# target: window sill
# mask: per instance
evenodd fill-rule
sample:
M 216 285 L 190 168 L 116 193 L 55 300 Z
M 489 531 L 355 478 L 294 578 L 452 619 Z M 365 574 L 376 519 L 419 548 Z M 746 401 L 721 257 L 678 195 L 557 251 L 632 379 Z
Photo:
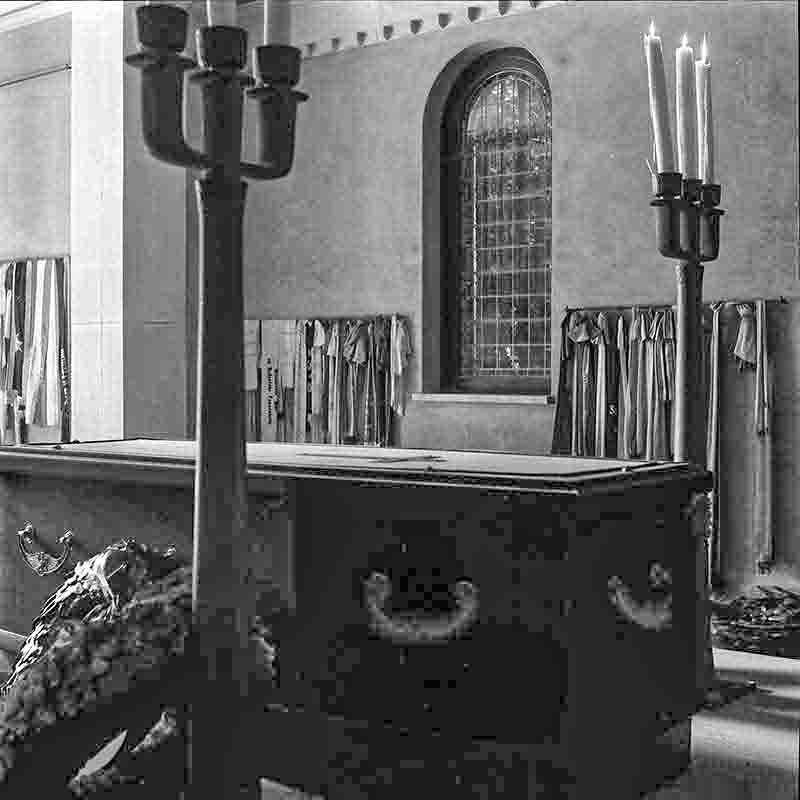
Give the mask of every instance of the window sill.
M 549 395 L 496 394 L 481 394 L 459 393 L 411 393 L 411 399 L 416 402 L 429 403 L 459 403 L 482 404 L 535 405 L 550 405 L 554 403 L 554 398 Z

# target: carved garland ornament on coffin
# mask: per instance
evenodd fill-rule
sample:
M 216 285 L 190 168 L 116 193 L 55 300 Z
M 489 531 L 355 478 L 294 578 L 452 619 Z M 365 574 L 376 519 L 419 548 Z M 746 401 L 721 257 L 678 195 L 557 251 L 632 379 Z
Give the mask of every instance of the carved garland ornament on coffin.
M 391 579 L 383 573 L 373 572 L 364 582 L 366 608 L 369 614 L 371 627 L 379 635 L 397 644 L 428 644 L 444 642 L 463 634 L 476 620 L 478 612 L 478 592 L 474 584 L 466 580 L 461 580 L 454 584 L 452 591 L 456 604 L 456 609 L 453 613 L 435 617 L 407 613 L 391 615 L 385 611 L 386 604 L 392 593 Z
M 670 627 L 672 622 L 672 593 L 655 599 L 637 600 L 629 589 L 618 576 L 612 576 L 608 582 L 611 603 L 623 616 L 631 622 L 647 630 L 661 631 Z M 671 573 L 656 561 L 650 568 L 649 577 L 650 587 L 655 591 L 672 585 Z
M 644 629 L 658 631 L 665 630 L 671 626 L 672 618 L 672 594 L 660 594 L 657 599 L 636 600 L 631 591 L 618 576 L 614 575 L 608 580 L 608 589 L 611 603 L 626 619 Z M 698 492 L 692 494 L 688 504 L 681 509 L 683 517 L 690 522 L 693 535 L 697 537 L 708 537 L 709 513 L 709 498 L 707 493 Z M 649 581 L 651 589 L 657 592 L 662 591 L 673 584 L 670 572 L 656 561 L 650 568 Z
M 45 576 L 57 572 L 67 561 L 70 555 L 74 535 L 72 531 L 67 531 L 59 538 L 59 543 L 63 545 L 63 551 L 57 558 L 43 551 L 33 551 L 29 549 L 36 538 L 36 530 L 29 521 L 22 530 L 17 531 L 19 550 L 25 562 L 31 570 L 40 576 Z

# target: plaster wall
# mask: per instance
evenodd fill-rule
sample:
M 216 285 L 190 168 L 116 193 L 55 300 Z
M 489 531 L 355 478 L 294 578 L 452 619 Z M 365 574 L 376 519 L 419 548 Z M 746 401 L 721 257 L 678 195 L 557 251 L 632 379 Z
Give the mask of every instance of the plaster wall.
M 71 28 L 69 15 L 65 15 L 4 31 L 0 36 L 0 83 L 22 80 L 0 87 L 0 254 L 0 261 L 32 257 L 63 256 L 70 252 L 70 100 L 71 72 L 61 69 L 71 61 Z M 60 426 L 44 427 L 28 425 L 28 441 L 59 441 L 61 433 Z M 26 77 L 50 70 L 58 71 L 25 80 Z
M 141 133 L 139 73 L 124 64 L 124 56 L 136 51 L 134 3 L 82 2 L 74 5 L 72 13 L 73 65 L 71 165 L 71 237 L 72 265 L 71 308 L 73 437 L 91 439 L 149 436 L 181 438 L 186 433 L 185 366 L 186 295 L 185 290 L 185 175 L 180 169 L 164 166 L 146 154 Z
M 123 100 L 124 151 L 123 170 L 123 249 L 124 367 L 124 432 L 127 437 L 143 436 L 167 438 L 184 438 L 187 430 L 186 381 L 186 221 L 185 214 L 187 171 L 158 161 L 146 151 L 142 133 L 140 71 L 124 65 L 119 93 Z M 124 3 L 123 52 L 118 58 L 137 52 L 138 44 L 135 16 L 136 3 Z
M 71 161 L 71 283 L 70 287 L 71 329 L 72 436 L 80 440 L 119 437 L 123 430 L 123 318 L 122 295 L 123 245 L 123 107 L 119 96 L 122 80 L 122 30 L 123 6 L 87 2 L 77 6 L 72 13 L 73 67 Z
M 696 39 L 708 31 L 712 49 L 718 176 L 723 186 L 723 241 L 719 260 L 706 267 L 705 298 L 797 297 L 798 170 L 797 87 L 797 4 L 785 2 L 573 2 L 305 60 L 301 87 L 313 97 L 300 111 L 296 167 L 286 179 L 250 188 L 245 226 L 246 311 L 249 317 L 310 318 L 398 312 L 411 318 L 416 355 L 410 379 L 413 392 L 437 390 L 435 285 L 438 266 L 435 225 L 425 227 L 426 201 L 437 188 L 436 170 L 423 155 L 423 130 L 436 128 L 435 110 L 425 111 L 432 89 L 445 93 L 447 81 L 437 80 L 460 54 L 498 45 L 524 46 L 544 65 L 553 94 L 554 210 L 553 281 L 553 353 L 558 354 L 558 328 L 563 306 L 672 302 L 675 295 L 673 265 L 655 252 L 649 197 L 650 183 L 644 160 L 651 148 L 641 34 L 655 18 L 669 54 L 685 29 Z M 411 402 L 401 432 L 402 445 L 548 452 L 553 406 L 509 403 L 434 403 L 419 397 Z M 788 369 L 776 411 L 784 434 L 776 456 L 782 486 L 796 473 L 800 442 L 797 427 L 798 389 Z M 785 556 L 796 565 L 800 557 L 793 543 L 797 524 L 797 501 L 783 491 L 775 522 Z M 778 367 L 799 356 L 800 332 L 787 324 Z M 744 435 L 734 406 L 723 421 L 723 439 L 731 445 Z M 752 495 L 737 496 L 737 519 L 746 520 Z M 745 460 L 735 465 L 745 475 L 753 465 Z M 251 34 L 260 36 L 256 19 Z
M 70 72 L 63 71 L 0 88 L 0 210 L 0 260 L 40 256 L 61 256 L 69 252 L 69 234 Z M 0 82 L 12 81 L 42 71 L 61 67 L 70 62 L 71 34 L 69 15 L 65 15 L 31 25 L 3 32 L 0 36 Z

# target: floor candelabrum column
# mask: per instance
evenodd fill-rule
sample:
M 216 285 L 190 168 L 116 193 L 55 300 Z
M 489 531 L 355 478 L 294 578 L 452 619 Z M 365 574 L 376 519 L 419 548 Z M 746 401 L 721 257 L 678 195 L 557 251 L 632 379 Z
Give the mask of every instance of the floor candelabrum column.
M 238 27 L 210 26 L 197 31 L 199 65 L 182 55 L 188 31 L 188 14 L 175 6 L 156 4 L 137 8 L 140 50 L 126 60 L 142 72 L 142 110 L 144 142 L 152 155 L 162 161 L 198 171 L 196 184 L 200 223 L 200 296 L 198 345 L 197 446 L 195 489 L 193 573 L 193 645 L 198 677 L 190 700 L 189 797 L 194 798 L 258 797 L 258 775 L 237 760 L 237 737 L 249 735 L 243 722 L 256 701 L 251 696 L 253 661 L 248 645 L 256 598 L 248 580 L 248 566 L 254 550 L 247 527 L 247 502 L 244 406 L 242 237 L 246 190 L 243 179 L 268 180 L 287 175 L 293 163 L 296 108 L 307 97 L 294 89 L 300 73 L 300 51 L 285 45 L 260 46 L 253 51 L 254 77 L 244 73 L 247 53 L 247 33 Z M 184 73 L 189 69 L 202 90 L 204 117 L 202 153 L 189 147 L 184 136 L 182 110 Z M 244 92 L 260 105 L 260 161 L 256 165 L 241 161 Z
M 659 173 L 656 195 L 651 204 L 655 209 L 657 245 L 660 253 L 666 257 L 676 259 L 677 323 L 674 430 L 673 435 L 674 460 L 704 465 L 706 461 L 703 385 L 701 378 L 701 351 L 703 344 L 702 311 L 703 263 L 717 259 L 719 248 L 719 222 L 723 211 L 717 208 L 720 201 L 720 186 L 715 184 L 704 185 L 697 179 L 683 179 L 679 173 Z M 697 643 L 696 681 L 699 694 L 704 695 L 714 683 L 714 667 L 710 636 L 710 609 L 707 575 L 707 524 L 691 524 L 697 538 Z M 693 513 L 702 514 L 706 504 L 692 504 Z

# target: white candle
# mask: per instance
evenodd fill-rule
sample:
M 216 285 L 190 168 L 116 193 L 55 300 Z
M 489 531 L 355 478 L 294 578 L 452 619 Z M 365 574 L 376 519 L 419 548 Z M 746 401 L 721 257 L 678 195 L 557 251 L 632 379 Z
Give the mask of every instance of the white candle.
M 676 121 L 678 164 L 678 170 L 686 178 L 698 178 L 698 151 L 696 137 L 697 118 L 695 94 L 694 57 L 692 48 L 688 46 L 688 37 L 684 34 L 681 46 L 676 49 Z
M 648 79 L 650 103 L 650 109 L 656 152 L 656 167 L 658 172 L 673 172 L 675 167 L 671 133 L 667 92 L 661 38 L 655 35 L 654 23 L 651 23 L 649 34 L 645 34 L 644 41 L 648 73 Z
M 207 18 L 209 26 L 223 26 L 236 27 L 237 23 L 237 17 L 236 0 L 207 0 L 206 4 L 207 10 Z
M 291 6 L 289 0 L 265 0 L 265 43 L 290 45 L 291 41 Z
M 714 143 L 710 77 L 711 69 L 706 38 L 704 35 L 701 51 L 701 59 L 695 62 L 695 75 L 697 118 L 697 136 L 699 176 L 704 184 L 714 183 Z

